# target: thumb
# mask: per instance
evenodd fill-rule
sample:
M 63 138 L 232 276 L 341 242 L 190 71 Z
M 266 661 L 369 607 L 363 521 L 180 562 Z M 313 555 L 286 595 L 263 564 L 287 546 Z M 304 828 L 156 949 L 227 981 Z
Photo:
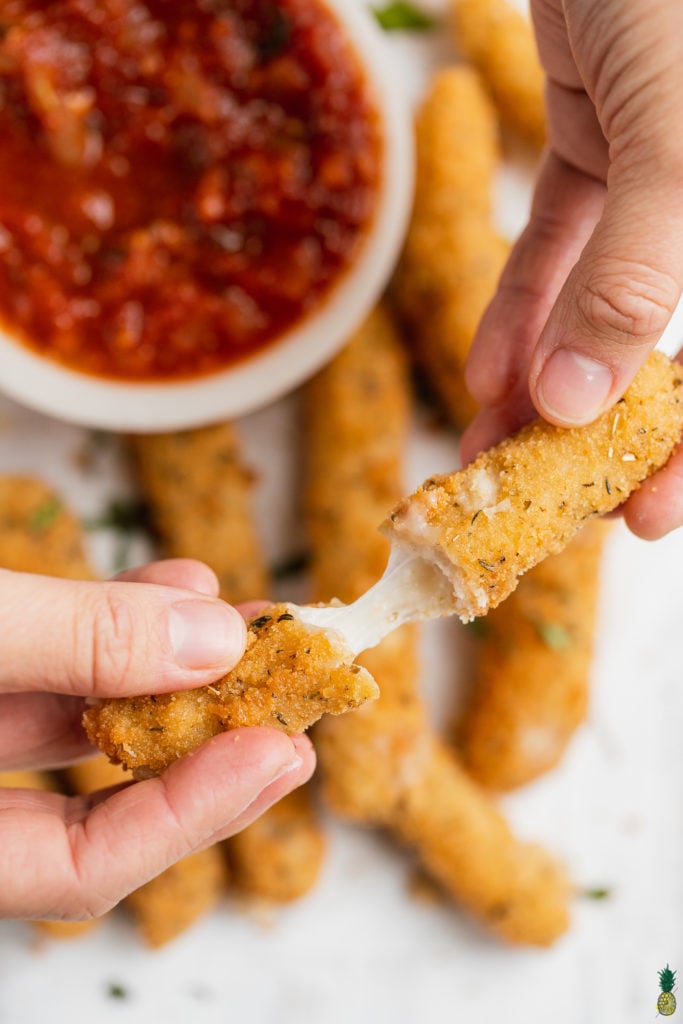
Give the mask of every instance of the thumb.
M 530 364 L 529 387 L 535 406 L 547 420 L 566 426 L 590 422 L 621 396 L 664 331 L 683 291 L 683 195 L 680 186 L 683 163 L 683 137 L 677 125 L 683 74 L 667 60 L 653 78 L 651 63 L 655 57 L 643 49 L 611 87 L 611 103 L 603 99 L 602 124 L 612 155 L 605 205 L 600 220 L 563 287 L 548 318 Z
M 43 691 L 81 696 L 114 697 L 191 688 L 210 682 L 234 666 L 243 653 L 246 634 L 244 622 L 239 612 L 226 603 L 191 590 L 153 584 L 113 581 L 96 583 L 66 580 L 0 570 L 0 630 L 2 638 L 2 661 L 0 665 L 0 692 Z
M 567 426 L 591 422 L 621 396 L 667 326 L 683 290 L 683 211 L 679 197 L 672 206 L 661 193 L 654 197 L 644 182 L 642 192 L 622 189 L 606 204 L 605 212 L 583 254 L 567 280 L 548 318 L 530 365 L 529 389 L 536 408 L 547 420 Z

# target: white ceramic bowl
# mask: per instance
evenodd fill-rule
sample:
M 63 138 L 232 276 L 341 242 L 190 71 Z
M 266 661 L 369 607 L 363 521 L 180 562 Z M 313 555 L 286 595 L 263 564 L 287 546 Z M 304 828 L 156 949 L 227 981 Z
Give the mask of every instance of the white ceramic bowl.
M 344 26 L 362 62 L 379 112 L 384 145 L 382 174 L 377 209 L 358 257 L 317 310 L 264 350 L 236 366 L 201 378 L 178 382 L 144 383 L 116 382 L 75 372 L 35 353 L 0 330 L 0 388 L 19 401 L 42 412 L 74 423 L 115 431 L 148 432 L 181 429 L 239 416 L 262 406 L 293 389 L 326 363 L 367 313 L 385 285 L 399 250 L 410 207 L 413 179 L 412 126 L 408 101 L 403 93 L 383 35 L 364 6 L 345 0 L 324 0 Z

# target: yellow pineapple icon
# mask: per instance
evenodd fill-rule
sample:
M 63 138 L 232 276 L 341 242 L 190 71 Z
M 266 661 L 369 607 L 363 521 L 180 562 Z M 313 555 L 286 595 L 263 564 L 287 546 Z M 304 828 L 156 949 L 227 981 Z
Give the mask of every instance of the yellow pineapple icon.
M 676 998 L 672 991 L 675 984 L 676 972 L 671 970 L 668 964 L 666 968 L 659 971 L 659 982 L 661 991 L 657 1001 L 657 1005 L 658 1013 L 664 1016 L 669 1016 L 673 1015 L 676 1009 Z

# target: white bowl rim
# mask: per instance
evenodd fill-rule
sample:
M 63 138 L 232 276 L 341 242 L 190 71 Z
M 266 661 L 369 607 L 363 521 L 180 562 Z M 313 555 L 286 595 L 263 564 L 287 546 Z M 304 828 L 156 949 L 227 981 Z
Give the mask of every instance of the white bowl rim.
M 195 427 L 244 415 L 290 392 L 329 360 L 363 319 L 377 299 L 391 271 L 403 237 L 410 210 L 413 181 L 413 138 L 409 104 L 393 65 L 392 55 L 369 10 L 347 0 L 322 0 L 339 18 L 360 58 L 377 107 L 383 139 L 383 174 L 375 216 L 354 262 L 321 306 L 280 340 L 234 367 L 203 377 L 174 382 L 122 382 L 82 374 L 37 354 L 0 328 L 0 389 L 12 398 L 47 415 L 92 428 L 131 432 L 157 432 Z

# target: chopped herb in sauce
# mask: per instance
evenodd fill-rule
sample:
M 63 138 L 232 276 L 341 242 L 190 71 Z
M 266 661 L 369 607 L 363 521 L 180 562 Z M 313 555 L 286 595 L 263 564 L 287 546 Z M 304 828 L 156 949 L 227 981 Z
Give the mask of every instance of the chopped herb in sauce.
M 609 898 L 611 895 L 611 889 L 604 887 L 597 887 L 595 888 L 588 888 L 581 891 L 580 895 L 587 899 L 596 900 L 603 900 Z

